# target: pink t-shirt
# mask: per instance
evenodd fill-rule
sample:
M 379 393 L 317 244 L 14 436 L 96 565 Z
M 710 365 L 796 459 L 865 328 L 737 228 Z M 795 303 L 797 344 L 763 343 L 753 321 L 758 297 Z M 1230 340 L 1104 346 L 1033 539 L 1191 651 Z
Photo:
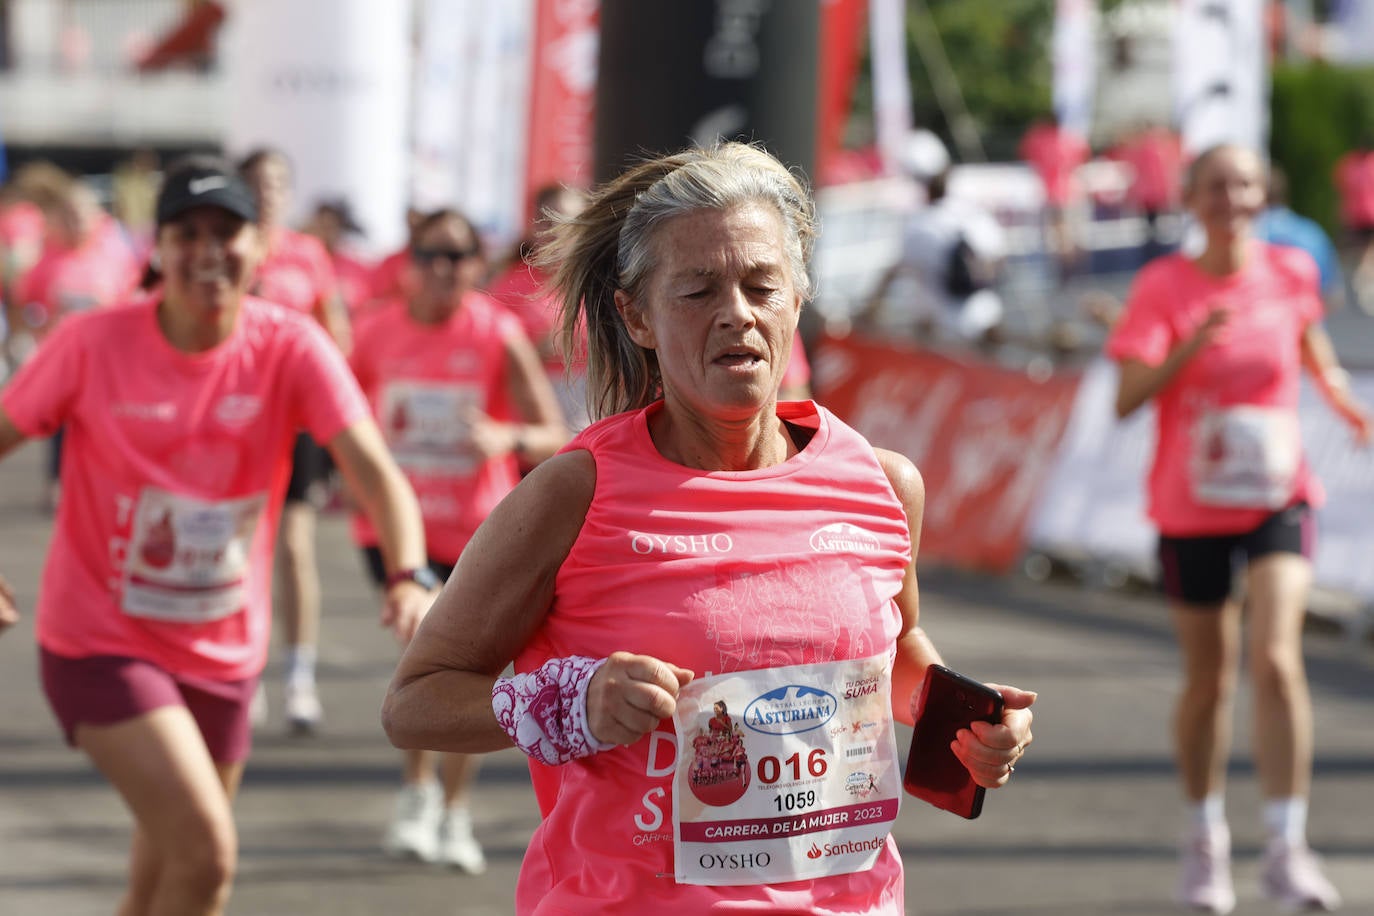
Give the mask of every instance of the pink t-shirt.
M 1074 177 L 1075 170 L 1089 159 L 1090 149 L 1085 140 L 1072 132 L 1052 124 L 1040 124 L 1030 128 L 1020 144 L 1019 156 L 1030 164 L 1040 178 L 1045 190 L 1046 202 L 1052 206 L 1064 206 L 1069 202 L 1076 188 Z
M 342 357 L 314 323 L 269 303 L 247 298 L 230 338 L 206 353 L 189 354 L 171 347 L 158 326 L 154 302 L 115 307 L 66 320 L 0 394 L 0 406 L 26 436 L 44 436 L 66 425 L 62 496 L 38 600 L 37 631 L 41 646 L 63 656 L 122 655 L 148 660 L 174 673 L 236 681 L 259 673 L 268 649 L 273 543 L 297 429 L 303 427 L 323 443 L 367 415 L 367 406 Z
M 112 218 L 102 218 L 83 244 L 75 248 L 47 247 L 32 268 L 25 275 L 15 292 L 33 330 L 40 336 L 47 335 L 64 317 L 121 302 L 139 281 L 141 269 L 132 249 Z
M 465 413 L 475 408 L 500 421 L 513 417 L 508 391 L 507 342 L 522 333 L 516 319 L 482 293 L 469 293 L 453 316 L 441 326 L 424 325 L 412 320 L 404 303 L 391 304 L 365 317 L 358 327 L 350 361 L 396 461 L 413 486 L 420 503 L 429 557 L 448 564 L 455 563 L 478 526 L 520 479 L 514 454 L 482 462 L 470 449 Z M 360 545 L 376 545 L 378 535 L 362 514 L 354 516 L 354 538 Z
M 331 261 L 340 294 L 352 318 L 358 318 L 369 304 L 371 299 L 371 287 L 374 268 L 363 260 L 341 252 L 336 252 L 331 255 Z
M 1247 506 L 1203 496 L 1201 484 L 1212 473 L 1208 468 L 1224 445 L 1215 440 L 1219 420 L 1228 416 L 1258 416 L 1272 429 L 1287 428 L 1283 443 L 1292 449 L 1296 464 L 1288 491 L 1277 499 L 1285 506 L 1304 500 L 1319 505 L 1323 494 L 1300 451 L 1296 428 L 1301 362 L 1301 339 L 1307 327 L 1322 317 L 1317 268 L 1311 257 L 1299 249 L 1252 242 L 1244 268 L 1221 279 L 1205 274 L 1183 255 L 1170 255 L 1149 263 L 1138 275 L 1124 311 L 1106 345 L 1107 354 L 1115 360 L 1135 359 L 1153 367 L 1196 331 L 1213 307 L 1229 307 L 1232 318 L 1210 345 L 1198 353 L 1156 397 L 1158 439 L 1148 482 L 1149 514 L 1164 535 L 1183 537 L 1234 534 L 1252 530 L 1279 506 Z
M 592 424 L 566 447 L 590 451 L 596 462 L 595 493 L 578 538 L 556 577 L 554 602 L 543 625 L 515 662 L 516 671 L 528 672 L 552 657 L 578 655 L 599 658 L 619 649 L 656 656 L 702 675 L 862 658 L 893 651 L 902 620 L 894 601 L 911 558 L 907 518 L 869 444 L 832 414 L 810 402 L 779 403 L 778 415 L 816 432 L 804 450 L 782 464 L 748 472 L 703 472 L 675 464 L 661 457 L 649 436 L 648 418 L 662 408 L 662 402 Z M 903 909 L 902 862 L 891 838 L 869 872 L 780 884 L 713 888 L 675 883 L 673 861 L 672 774 L 677 738 L 670 718 L 643 740 L 558 767 L 529 763 L 543 818 L 529 845 L 516 890 L 516 910 L 521 914 L 766 913 L 900 913 Z M 835 546 L 824 535 L 844 530 L 846 546 Z
M 314 315 L 319 303 L 335 293 L 337 288 L 333 265 L 322 243 L 315 237 L 286 229 L 276 229 L 267 255 L 259 266 L 254 289 L 254 295 L 309 315 Z
M 409 293 L 412 285 L 413 269 L 411 250 L 407 247 L 394 252 L 383 259 L 375 266 L 371 282 L 371 298 L 377 300 L 389 300 L 406 297 Z
M 1341 198 L 1341 211 L 1343 222 L 1350 228 L 1374 229 L 1374 151 L 1352 151 L 1338 161 L 1335 172 L 1335 183 Z
M 1174 132 L 1161 129 L 1153 129 L 1131 138 L 1117 152 L 1114 157 L 1129 164 L 1135 173 L 1127 196 L 1142 210 L 1160 212 L 1176 206 L 1180 198 L 1183 157 L 1180 141 Z

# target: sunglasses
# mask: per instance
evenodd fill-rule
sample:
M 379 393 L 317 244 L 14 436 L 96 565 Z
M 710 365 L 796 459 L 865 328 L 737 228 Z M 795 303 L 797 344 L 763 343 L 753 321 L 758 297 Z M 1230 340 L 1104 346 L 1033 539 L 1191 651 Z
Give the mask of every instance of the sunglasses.
M 476 248 L 462 249 L 436 248 L 415 248 L 411 251 L 414 262 L 423 265 L 429 265 L 437 261 L 443 260 L 454 266 L 469 258 L 476 257 L 479 253 Z

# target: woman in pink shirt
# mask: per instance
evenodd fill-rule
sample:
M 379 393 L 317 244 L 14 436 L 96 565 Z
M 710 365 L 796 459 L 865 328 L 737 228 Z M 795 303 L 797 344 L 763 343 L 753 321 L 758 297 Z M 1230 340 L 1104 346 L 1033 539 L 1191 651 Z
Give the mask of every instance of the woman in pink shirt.
M 279 615 L 285 649 L 283 700 L 285 717 L 292 733 L 309 733 L 317 727 L 322 717 L 315 676 L 320 610 L 320 580 L 315 555 L 317 506 L 324 501 L 330 468 L 328 452 L 305 432 L 301 432 L 294 445 L 291 473 L 282 514 L 278 566 L 281 581 Z M 347 312 L 339 295 L 332 265 L 321 241 L 286 227 L 291 201 L 291 164 L 283 151 L 266 146 L 250 153 L 238 164 L 241 175 L 253 193 L 259 209 L 258 226 L 266 247 L 251 288 L 255 295 L 315 318 L 345 354 L 351 346 Z M 257 700 L 256 716 L 266 717 L 264 693 Z
M 518 913 L 900 913 L 903 909 L 902 865 L 889 832 L 901 792 L 892 722 L 911 722 L 911 698 L 938 654 L 919 626 L 914 556 L 923 502 L 921 476 L 905 457 L 878 450 L 813 402 L 777 401 L 801 306 L 810 291 L 807 266 L 815 231 L 813 203 L 797 179 L 769 153 L 728 142 L 642 163 L 598 191 L 580 216 L 559 228 L 548 254 L 562 301 L 564 346 L 585 326 L 588 337 L 589 406 L 599 419 L 524 479 L 478 530 L 395 675 L 382 715 L 389 737 L 400 747 L 477 753 L 516 745 L 526 752 L 543 817 L 527 852 L 515 894 Z M 954 751 L 980 786 L 1001 786 L 1029 742 L 1032 693 L 1004 686 L 1005 717 L 960 732 Z M 739 713 L 726 756 L 709 726 L 717 700 Z
M 465 215 L 446 208 L 424 216 L 415 226 L 412 255 L 420 285 L 408 301 L 389 302 L 363 319 L 350 362 L 393 455 L 417 493 L 424 522 L 429 563 L 437 582 L 445 581 L 477 527 L 519 480 L 519 461 L 532 466 L 551 456 L 568 439 L 556 401 L 534 349 L 512 314 L 474 288 L 484 269 L 477 232 Z M 402 789 L 383 845 L 389 854 L 441 862 L 474 874 L 485 870 L 484 855 L 472 832 L 468 797 L 478 758 L 413 750 L 405 752 Z M 377 532 L 364 516 L 355 517 L 354 533 L 374 581 L 381 587 L 386 581 Z M 433 779 L 436 762 L 440 769 L 440 782 Z
M 1251 237 L 1251 223 L 1265 204 L 1264 165 L 1253 151 L 1221 145 L 1198 156 L 1187 175 L 1184 200 L 1206 233 L 1206 249 L 1195 258 L 1174 253 L 1143 268 L 1106 346 L 1121 368 L 1116 411 L 1124 417 L 1151 400 L 1157 409 L 1157 445 L 1148 485 L 1149 511 L 1160 532 L 1160 567 L 1182 652 L 1185 679 L 1174 720 L 1181 782 L 1193 814 L 1181 849 L 1180 903 L 1211 912 L 1227 913 L 1236 905 L 1229 864 L 1230 837 L 1223 811 L 1224 776 L 1230 749 L 1231 704 L 1241 656 L 1241 605 L 1232 595 L 1237 558 L 1243 557 L 1255 715 L 1255 751 L 1270 838 L 1263 867 L 1264 893 L 1288 906 L 1333 909 L 1340 901 L 1305 842 L 1305 824 L 1312 751 L 1312 720 L 1301 650 L 1302 620 L 1311 579 L 1312 507 L 1321 503 L 1321 489 L 1302 456 L 1297 411 L 1300 372 L 1305 366 L 1333 409 L 1367 442 L 1371 428 L 1369 415 L 1353 399 L 1320 321 L 1322 313 L 1317 266 L 1304 251 L 1260 243 Z
M 408 640 L 433 595 L 407 574 L 424 564 L 426 552 L 416 497 L 393 461 L 343 358 L 312 321 L 246 294 L 262 249 L 252 196 L 228 165 L 212 157 L 191 157 L 170 170 L 158 198 L 156 248 L 164 283 L 159 294 L 132 303 L 66 318 L 0 395 L 0 455 L 65 423 L 70 457 L 63 467 L 63 496 L 41 583 L 36 620 L 45 693 L 70 743 L 81 749 L 114 786 L 134 817 L 130 877 L 120 913 L 216 914 L 225 908 L 235 866 L 237 844 L 231 806 L 250 746 L 248 706 L 266 657 L 270 625 L 271 556 L 296 430 L 303 426 L 328 444 L 378 530 L 390 577 L 381 620 Z M 10 622 L 9 597 L 0 586 L 0 626 Z

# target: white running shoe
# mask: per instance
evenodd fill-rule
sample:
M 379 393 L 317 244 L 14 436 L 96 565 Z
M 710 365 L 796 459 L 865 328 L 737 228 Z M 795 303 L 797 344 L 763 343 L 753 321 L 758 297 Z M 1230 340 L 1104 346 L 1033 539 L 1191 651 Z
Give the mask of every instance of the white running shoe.
M 1235 909 L 1236 900 L 1230 867 L 1230 829 L 1224 826 L 1194 829 L 1185 837 L 1180 850 L 1180 873 L 1176 899 L 1180 905 L 1196 911 L 1214 914 L 1229 914 Z
M 1339 908 L 1342 902 L 1340 894 L 1323 873 L 1317 855 L 1304 844 L 1296 845 L 1280 840 L 1271 840 L 1265 852 L 1261 875 L 1261 886 L 1265 896 L 1279 904 L 1287 912 L 1331 912 Z
M 438 859 L 442 863 L 456 868 L 470 875 L 482 875 L 486 870 L 486 861 L 482 848 L 473 835 L 471 814 L 466 808 L 451 808 L 444 815 L 438 828 Z
M 402 788 L 396 797 L 394 814 L 383 842 L 383 850 L 392 857 L 414 859 L 424 862 L 436 862 L 439 852 L 439 827 L 443 813 L 442 792 L 436 781 L 407 785 Z
M 297 735 L 313 734 L 317 729 L 322 719 L 322 708 L 314 681 L 296 681 L 288 680 L 285 685 L 283 695 L 285 717 L 290 731 Z

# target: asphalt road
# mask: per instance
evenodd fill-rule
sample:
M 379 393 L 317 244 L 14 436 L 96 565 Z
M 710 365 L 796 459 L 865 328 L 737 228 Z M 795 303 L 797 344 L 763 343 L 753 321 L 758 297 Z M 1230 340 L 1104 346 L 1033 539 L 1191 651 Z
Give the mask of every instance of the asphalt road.
M 1176 663 L 1162 605 L 1149 595 L 924 570 L 923 620 L 951 666 L 977 677 L 1039 690 L 1034 744 L 1009 787 L 989 795 L 982 818 L 968 823 L 909 798 L 895 830 L 907 864 L 908 913 L 930 916 L 1169 914 L 1180 813 L 1167 739 Z M 480 775 L 475 827 L 492 865 L 480 879 L 385 859 L 378 846 L 399 779 L 399 754 L 388 746 L 378 725 L 378 707 L 397 653 L 376 623 L 376 606 L 341 518 L 330 517 L 320 532 L 327 612 L 321 649 L 321 681 L 327 719 L 318 737 L 287 738 L 278 719 L 259 733 L 237 807 L 242 845 L 240 870 L 229 912 L 241 916 L 509 913 L 519 864 L 537 817 L 523 761 L 515 751 L 490 755 Z M 31 613 L 0 641 L 0 914 L 7 916 L 81 916 L 113 913 L 123 881 L 128 820 L 120 802 L 80 755 L 64 746 L 38 689 Z M 1310 835 L 1354 914 L 1374 914 L 1374 644 L 1354 644 L 1327 626 L 1313 625 L 1306 640 L 1318 727 Z M 0 570 L 15 583 L 23 608 L 31 610 L 51 522 L 39 509 L 41 446 L 29 444 L 0 465 Z M 1260 898 L 1256 885 L 1262 838 L 1257 785 L 1247 757 L 1247 700 L 1242 692 L 1229 798 L 1241 915 L 1277 912 Z M 279 666 L 275 656 L 266 676 L 273 702 L 279 699 Z

